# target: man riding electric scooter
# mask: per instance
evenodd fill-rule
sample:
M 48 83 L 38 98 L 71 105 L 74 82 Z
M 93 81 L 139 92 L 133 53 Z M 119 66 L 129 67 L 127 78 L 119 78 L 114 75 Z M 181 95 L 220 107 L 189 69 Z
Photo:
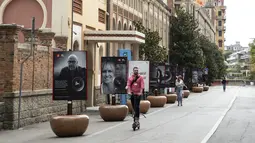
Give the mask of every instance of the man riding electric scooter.
M 138 74 L 138 67 L 134 67 L 133 70 L 133 75 L 128 78 L 127 86 L 128 94 L 131 94 L 131 103 L 135 113 L 134 115 L 134 119 L 133 128 L 135 130 L 137 126 L 138 130 L 140 127 L 139 119 L 140 115 L 140 104 L 141 96 L 143 92 L 144 86 L 144 80 L 142 76 Z

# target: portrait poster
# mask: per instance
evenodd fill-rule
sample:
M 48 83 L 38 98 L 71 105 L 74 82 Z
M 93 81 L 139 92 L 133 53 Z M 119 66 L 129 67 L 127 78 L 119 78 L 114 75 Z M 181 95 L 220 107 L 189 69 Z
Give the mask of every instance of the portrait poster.
M 149 72 L 150 62 L 148 61 L 129 61 L 128 71 L 129 75 L 129 77 L 133 75 L 133 69 L 134 67 L 138 67 L 139 69 L 139 73 L 144 79 L 144 90 L 145 92 L 149 92 Z
M 101 93 L 104 94 L 125 94 L 127 93 L 126 89 L 127 81 L 127 73 L 128 71 L 127 66 L 128 62 L 127 57 L 102 57 L 101 62 Z
M 200 83 L 204 82 L 203 77 L 203 70 L 202 69 L 198 69 L 198 82 Z
M 160 87 L 160 88 L 165 86 L 165 64 L 163 63 L 150 63 L 150 87 Z
M 165 81 L 165 86 L 168 87 L 175 87 L 175 82 L 177 74 L 176 71 L 176 66 L 169 65 L 165 65 L 165 79 L 164 77 Z
M 193 84 L 197 84 L 198 82 L 198 71 L 195 69 L 193 69 L 192 72 L 192 82 Z
M 54 51 L 53 54 L 53 100 L 86 100 L 87 98 L 87 53 L 84 51 Z

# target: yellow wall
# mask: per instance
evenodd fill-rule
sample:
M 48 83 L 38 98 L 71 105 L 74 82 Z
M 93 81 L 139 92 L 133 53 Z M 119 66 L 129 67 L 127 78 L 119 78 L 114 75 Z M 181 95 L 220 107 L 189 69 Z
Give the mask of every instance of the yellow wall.
M 220 48 L 218 49 L 224 50 L 224 48 L 225 44 L 224 46 L 225 38 L 224 34 L 225 35 L 224 30 L 222 30 L 222 35 L 220 38 L 219 34 L 219 30 L 215 30 L 217 31 L 216 34 L 216 44 L 219 46 L 219 45 L 218 41 L 221 40 L 222 40 L 222 47 L 219 47 Z M 226 26 L 225 25 L 224 19 L 217 19 L 216 22 L 217 20 L 216 25 L 216 29 L 218 26 L 219 21 L 222 21 L 222 27 Z M 221 7 L 217 7 L 216 10 L 216 16 L 218 16 L 218 11 L 219 11 L 223 8 Z M 222 11 L 222 16 L 223 18 L 224 14 Z

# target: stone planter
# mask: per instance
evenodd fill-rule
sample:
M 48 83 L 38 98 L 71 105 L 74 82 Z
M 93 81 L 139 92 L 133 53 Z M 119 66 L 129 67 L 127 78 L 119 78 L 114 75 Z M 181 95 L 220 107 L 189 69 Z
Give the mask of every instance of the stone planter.
M 208 91 L 209 90 L 209 86 L 204 86 L 203 89 L 203 91 Z
M 106 121 L 123 121 L 126 117 L 128 113 L 128 106 L 124 105 L 101 105 L 99 108 L 100 115 L 103 120 Z
M 89 117 L 86 115 L 67 115 L 65 116 L 59 116 L 53 117 L 50 121 L 50 125 L 53 132 L 59 137 L 69 137 L 78 136 L 82 136 L 87 129 L 87 128 L 89 124 Z
M 149 96 L 148 95 L 147 100 L 149 100 L 151 104 L 151 107 L 164 107 L 164 105 L 165 105 L 167 101 L 167 97 L 165 95 L 163 96 Z
M 151 105 L 150 101 L 146 100 L 141 100 L 140 103 L 140 112 L 144 114 L 146 114 L 148 111 Z M 129 112 L 132 113 L 133 109 L 131 103 L 131 102 L 129 99 L 127 102 L 128 109 L 129 107 Z
M 192 92 L 198 93 L 202 93 L 203 91 L 203 87 L 192 87 Z
M 183 98 L 188 98 L 190 94 L 190 91 L 188 90 L 183 90 Z
M 166 95 L 167 99 L 167 103 L 175 103 L 177 99 L 177 95 L 175 94 L 168 94 Z

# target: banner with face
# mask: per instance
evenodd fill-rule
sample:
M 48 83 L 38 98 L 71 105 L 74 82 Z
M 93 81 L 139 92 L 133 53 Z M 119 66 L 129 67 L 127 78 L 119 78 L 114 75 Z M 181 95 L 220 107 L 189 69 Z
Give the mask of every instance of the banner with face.
M 104 94 L 124 94 L 126 93 L 126 89 L 125 89 L 127 82 L 127 61 L 128 63 L 127 57 L 102 57 L 101 62 L 101 93 Z
M 87 56 L 85 51 L 54 51 L 53 54 L 53 68 L 54 66 L 53 73 L 53 100 L 83 100 L 87 99 L 87 63 L 86 58 Z

